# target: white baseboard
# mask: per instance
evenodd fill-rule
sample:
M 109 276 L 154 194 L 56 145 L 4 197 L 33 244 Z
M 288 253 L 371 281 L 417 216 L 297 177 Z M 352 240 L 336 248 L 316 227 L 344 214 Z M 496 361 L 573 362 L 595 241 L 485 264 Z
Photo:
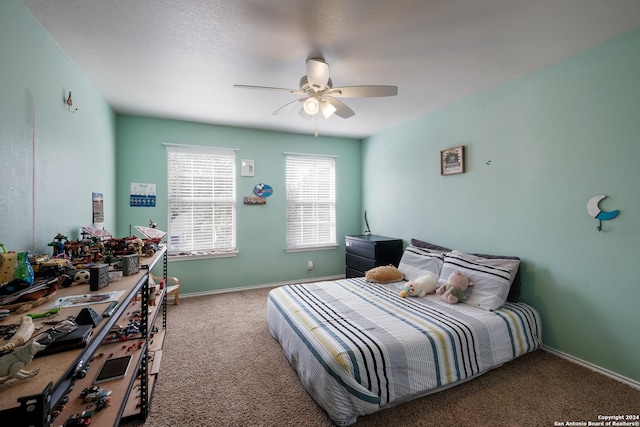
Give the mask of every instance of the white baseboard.
M 196 297 L 208 295 L 218 294 L 241 291 L 264 288 L 275 287 L 294 284 L 318 282 L 323 281 L 331 281 L 345 278 L 345 274 L 336 276 L 319 277 L 295 280 L 284 282 L 273 283 L 231 288 L 199 292 L 180 294 L 180 299 L 192 297 Z
M 640 382 L 634 380 L 623 376 L 591 363 L 580 359 L 563 352 L 557 350 L 542 344 L 541 349 L 571 362 L 578 364 L 591 370 L 616 380 L 636 389 L 640 390 Z

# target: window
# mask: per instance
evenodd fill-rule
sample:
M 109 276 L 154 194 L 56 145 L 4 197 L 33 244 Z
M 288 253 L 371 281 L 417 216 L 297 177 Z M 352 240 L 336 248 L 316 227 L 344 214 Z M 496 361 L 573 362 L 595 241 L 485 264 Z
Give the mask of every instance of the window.
M 288 154 L 286 160 L 286 250 L 290 251 L 337 247 L 336 238 L 335 190 L 335 158 L 306 155 L 294 155 Z
M 173 255 L 227 255 L 235 254 L 236 237 L 235 224 L 236 213 L 235 178 L 235 152 L 231 150 L 205 147 L 175 146 L 167 146 L 168 176 L 168 216 L 169 220 L 168 243 L 168 254 Z

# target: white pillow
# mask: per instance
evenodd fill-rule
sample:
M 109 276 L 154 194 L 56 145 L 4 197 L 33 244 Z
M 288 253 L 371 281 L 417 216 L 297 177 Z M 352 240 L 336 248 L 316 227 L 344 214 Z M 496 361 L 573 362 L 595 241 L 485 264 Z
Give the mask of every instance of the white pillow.
M 444 262 L 445 257 L 443 252 L 432 250 L 411 245 L 409 245 L 405 250 L 399 264 L 398 269 L 404 274 L 405 280 L 412 281 L 427 274 L 434 275 L 436 278 L 440 276 L 440 271 Z
M 516 259 L 484 258 L 458 251 L 453 251 L 446 254 L 440 275 L 440 285 L 444 284 L 451 273 L 455 270 L 465 273 L 474 285 L 467 288 L 463 302 L 487 310 L 496 310 L 506 302 L 510 287 L 518 270 L 520 261 Z

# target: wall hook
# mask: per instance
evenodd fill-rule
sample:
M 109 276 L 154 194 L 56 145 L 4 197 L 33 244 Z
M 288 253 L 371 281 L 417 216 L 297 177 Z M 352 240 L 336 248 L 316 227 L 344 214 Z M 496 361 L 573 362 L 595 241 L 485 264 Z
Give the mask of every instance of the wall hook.
M 586 207 L 588 214 L 599 221 L 599 225 L 597 226 L 597 230 L 600 231 L 602 230 L 602 220 L 610 220 L 618 216 L 620 210 L 608 211 L 602 211 L 599 207 L 599 202 L 603 199 L 607 197 L 606 195 L 598 195 L 589 199 L 586 205 Z
M 66 100 L 67 107 L 69 112 L 74 113 L 77 111 L 77 108 L 73 108 L 73 103 L 71 93 L 71 91 L 70 90 L 68 96 Z

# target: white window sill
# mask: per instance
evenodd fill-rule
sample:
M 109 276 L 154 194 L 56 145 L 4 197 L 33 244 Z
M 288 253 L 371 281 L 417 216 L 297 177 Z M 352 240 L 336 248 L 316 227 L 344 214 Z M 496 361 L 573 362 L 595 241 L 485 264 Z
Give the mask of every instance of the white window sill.
M 289 253 L 294 252 L 316 251 L 319 250 L 334 250 L 338 248 L 337 244 L 333 245 L 311 246 L 301 247 L 289 248 L 285 248 L 285 252 Z
M 238 251 L 231 251 L 233 252 L 213 253 L 196 253 L 184 255 L 168 255 L 167 258 L 168 262 L 179 261 L 199 260 L 203 259 L 220 258 L 224 258 L 235 257 L 238 255 Z

